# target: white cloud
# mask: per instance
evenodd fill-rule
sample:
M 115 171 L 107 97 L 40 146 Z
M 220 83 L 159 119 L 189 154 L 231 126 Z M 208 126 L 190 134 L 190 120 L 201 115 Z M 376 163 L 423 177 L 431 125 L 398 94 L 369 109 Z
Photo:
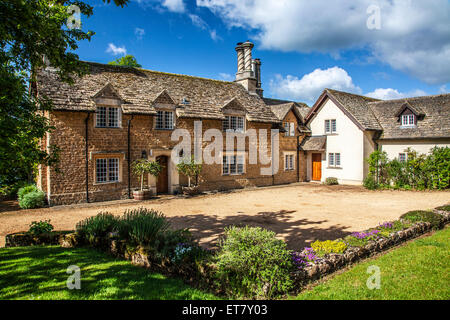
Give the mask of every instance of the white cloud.
M 191 20 L 193 25 L 203 30 L 208 30 L 209 33 L 212 40 L 217 41 L 222 39 L 217 33 L 215 29 L 211 29 L 209 25 L 199 16 L 194 14 L 188 14 L 188 16 Z
M 349 92 L 360 94 L 363 90 L 354 84 L 350 75 L 343 69 L 336 66 L 325 70 L 317 69 L 310 73 L 305 75 L 300 79 L 297 77 L 290 75 L 283 77 L 280 74 L 270 81 L 271 92 L 280 98 L 298 100 L 310 103 L 313 103 L 320 95 L 323 90 L 327 88 Z
M 185 5 L 183 1 L 184 0 L 163 0 L 161 4 L 161 5 L 169 10 L 169 11 L 174 12 L 181 13 L 185 12 Z
M 432 84 L 442 84 L 450 81 L 450 30 L 449 26 L 450 0 L 430 0 L 426 1 L 412 0 L 344 0 L 315 1 L 305 0 L 197 0 L 197 6 L 205 7 L 224 20 L 229 27 L 244 27 L 253 32 L 263 48 L 285 51 L 314 52 L 325 52 L 339 57 L 339 52 L 354 49 L 368 49 L 370 55 L 394 68 Z M 368 16 L 367 9 L 374 4 L 380 5 L 381 13 L 381 30 L 368 30 L 367 25 Z
M 371 92 L 366 94 L 366 96 L 378 99 L 384 100 L 403 99 L 401 98 L 413 97 L 424 96 L 428 94 L 422 90 L 417 90 L 406 93 L 399 92 L 398 90 L 390 88 L 379 88 Z
M 145 29 L 140 28 L 136 27 L 134 32 L 136 36 L 136 37 L 138 40 L 142 40 L 144 35 L 145 35 Z
M 234 78 L 231 74 L 225 73 L 219 73 L 219 77 L 221 80 L 228 81 L 233 81 L 234 79 Z
M 111 53 L 113 55 L 126 55 L 127 51 L 125 47 L 126 46 L 118 47 L 112 43 L 109 43 L 106 51 L 107 53 Z
M 447 85 L 442 85 L 439 89 L 439 93 L 441 94 L 448 93 Z

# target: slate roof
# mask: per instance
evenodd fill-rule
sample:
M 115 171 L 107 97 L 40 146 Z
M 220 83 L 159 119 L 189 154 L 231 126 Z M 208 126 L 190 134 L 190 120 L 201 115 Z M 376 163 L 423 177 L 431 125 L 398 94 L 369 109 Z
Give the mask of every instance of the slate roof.
M 305 138 L 300 146 L 301 150 L 306 151 L 323 151 L 326 149 L 326 145 L 327 137 L 325 136 L 314 136 L 312 137 L 307 137 Z
M 381 130 L 383 129 L 380 125 L 377 119 L 370 108 L 368 103 L 379 101 L 379 100 L 363 96 L 339 91 L 330 89 L 326 89 L 325 91 L 338 101 L 343 108 L 357 121 L 364 130 Z
M 122 106 L 124 113 L 151 114 L 156 113 L 153 105 L 156 99 L 165 91 L 177 105 L 177 113 L 178 117 L 193 118 L 224 119 L 222 108 L 226 103 L 235 99 L 246 109 L 248 120 L 258 122 L 279 123 L 278 119 L 259 96 L 249 94 L 242 85 L 236 83 L 153 71 L 135 68 L 131 68 L 88 62 L 90 72 L 81 78 L 76 78 L 75 84 L 71 86 L 58 80 L 56 70 L 49 68 L 37 72 L 37 90 L 39 95 L 45 95 L 53 101 L 56 110 L 83 111 L 94 111 L 96 107 L 93 97 L 103 89 L 109 83 L 123 101 Z M 189 104 L 182 104 L 183 99 L 188 100 Z
M 430 138 L 450 138 L 450 94 L 443 94 L 441 95 L 429 96 L 386 101 L 382 101 L 371 103 L 369 105 L 380 124 L 383 128 L 381 139 L 391 139 Z M 401 128 L 399 111 L 406 105 L 415 113 L 419 116 L 416 127 L 412 128 Z

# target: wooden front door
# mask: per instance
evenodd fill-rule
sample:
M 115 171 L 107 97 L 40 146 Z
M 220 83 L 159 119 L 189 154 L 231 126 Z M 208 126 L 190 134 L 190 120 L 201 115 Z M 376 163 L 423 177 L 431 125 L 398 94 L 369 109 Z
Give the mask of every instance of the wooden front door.
M 319 153 L 316 153 L 312 154 L 312 180 L 315 181 L 321 181 L 322 175 L 322 155 Z
M 162 167 L 162 170 L 160 174 L 157 179 L 157 185 L 156 183 L 157 193 L 160 194 L 164 194 L 168 193 L 168 157 L 166 156 L 160 156 L 156 158 L 156 161 L 159 162 Z

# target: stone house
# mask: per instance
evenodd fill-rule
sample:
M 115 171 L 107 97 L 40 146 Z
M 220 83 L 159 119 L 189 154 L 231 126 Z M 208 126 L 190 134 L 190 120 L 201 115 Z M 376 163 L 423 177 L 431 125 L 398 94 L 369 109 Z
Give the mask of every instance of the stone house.
M 386 151 L 390 159 L 397 158 L 401 161 L 405 161 L 407 157 L 406 149 L 410 148 L 424 154 L 429 153 L 434 146 L 443 147 L 450 146 L 450 94 L 383 101 L 349 93 L 326 89 L 315 103 L 306 118 L 306 122 L 311 131 L 311 136 L 306 137 L 299 148 L 306 153 L 306 165 L 307 169 L 306 180 L 323 181 L 329 177 L 335 177 L 343 184 L 361 184 L 368 173 L 368 165 L 366 160 L 374 150 Z
M 306 168 L 305 153 L 300 153 L 298 146 L 310 132 L 304 124 L 309 107 L 300 103 L 263 98 L 263 91 L 261 87 L 261 61 L 252 58 L 253 44 L 248 41 L 237 45 L 238 71 L 234 82 L 219 81 L 210 79 L 88 62 L 89 72 L 71 85 L 59 81 L 55 69 L 49 67 L 37 72 L 37 83 L 33 87 L 34 95 L 50 97 L 55 107 L 47 115 L 55 129 L 41 142 L 43 148 L 58 146 L 60 150 L 59 170 L 44 166 L 40 166 L 36 184 L 45 192 L 50 205 L 55 205 L 131 198 L 133 190 L 139 187 L 138 178 L 131 173 L 131 166 L 134 161 L 142 158 L 159 161 L 164 169 L 159 178 L 145 177 L 153 192 L 176 194 L 188 180 L 177 172 L 173 151 L 180 141 L 171 139 L 176 129 L 184 129 L 191 138 L 190 148 L 199 143 L 204 148 L 209 145 L 205 135 L 210 128 L 220 132 L 231 132 L 244 135 L 254 129 L 260 134 L 257 142 L 246 139 L 244 145 L 221 150 L 213 155 L 219 159 L 218 163 L 204 165 L 201 177 L 201 190 L 221 190 L 298 182 L 306 180 Z M 266 152 L 270 163 L 254 163 L 249 159 L 251 150 L 256 145 L 258 153 Z M 270 174 L 262 174 L 262 168 L 272 168 Z M 276 140 L 278 136 L 279 150 L 272 150 Z M 267 140 L 267 145 L 262 151 L 261 140 Z M 280 130 L 281 134 L 274 136 L 272 129 Z M 272 169 L 277 161 L 280 170 Z

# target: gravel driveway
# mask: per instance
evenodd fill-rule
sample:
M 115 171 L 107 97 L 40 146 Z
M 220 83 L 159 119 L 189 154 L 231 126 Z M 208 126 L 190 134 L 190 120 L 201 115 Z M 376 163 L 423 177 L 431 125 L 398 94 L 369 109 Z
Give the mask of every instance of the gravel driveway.
M 203 245 L 212 247 L 226 226 L 244 224 L 263 227 L 275 231 L 280 237 L 285 239 L 291 249 L 299 249 L 317 239 L 323 240 L 341 237 L 356 231 L 360 231 L 386 221 L 396 219 L 402 214 L 410 210 L 421 209 L 430 209 L 450 202 L 450 191 L 436 192 L 378 191 L 368 191 L 361 187 L 347 186 L 328 186 L 304 183 L 295 185 L 246 190 L 202 196 L 186 199 L 181 198 L 153 200 L 142 202 L 135 202 L 131 200 L 47 208 L 31 210 L 15 210 L 10 207 L 0 205 L 0 246 L 4 246 L 4 236 L 9 233 L 28 230 L 29 224 L 33 221 L 50 219 L 56 230 L 72 230 L 77 222 L 101 211 L 107 211 L 117 215 L 129 208 L 146 207 L 162 211 L 171 221 L 174 228 L 189 228 Z

